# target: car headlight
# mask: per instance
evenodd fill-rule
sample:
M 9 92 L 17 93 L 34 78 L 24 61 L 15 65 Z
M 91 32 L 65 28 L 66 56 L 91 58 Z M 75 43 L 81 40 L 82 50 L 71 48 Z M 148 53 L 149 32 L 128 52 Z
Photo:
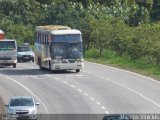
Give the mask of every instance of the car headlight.
M 15 111 L 13 109 L 9 109 L 8 112 L 8 114 L 13 115 L 11 114 L 15 114 Z
M 37 114 L 37 111 L 35 110 L 31 110 L 31 114 Z

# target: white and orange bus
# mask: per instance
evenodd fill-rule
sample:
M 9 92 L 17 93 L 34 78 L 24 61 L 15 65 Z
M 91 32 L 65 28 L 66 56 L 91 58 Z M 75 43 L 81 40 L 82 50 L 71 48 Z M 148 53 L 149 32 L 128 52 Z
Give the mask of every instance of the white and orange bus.
M 36 31 L 35 50 L 35 62 L 39 65 L 40 69 L 45 68 L 49 69 L 52 73 L 53 70 L 75 70 L 76 72 L 80 72 L 80 69 L 82 69 L 84 65 L 83 62 L 82 42 L 82 38 L 81 33 L 79 30 L 69 28 L 69 27 L 57 25 L 49 25 L 45 26 L 40 26 L 36 27 Z

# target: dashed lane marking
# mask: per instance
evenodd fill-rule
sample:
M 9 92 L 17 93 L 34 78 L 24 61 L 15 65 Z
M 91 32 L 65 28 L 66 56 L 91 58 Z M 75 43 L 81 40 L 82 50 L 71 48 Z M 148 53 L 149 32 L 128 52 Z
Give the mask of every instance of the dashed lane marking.
M 76 88 L 76 86 L 71 84 L 70 83 L 70 87 L 75 88 Z
M 96 101 L 96 104 L 101 105 L 101 103 Z
M 91 97 L 89 98 L 93 101 L 95 101 L 95 98 Z
M 106 109 L 103 105 L 102 106 L 100 102 L 96 101 L 96 99 L 92 97 L 90 97 L 88 93 L 84 92 L 83 93 L 83 89 L 82 91 L 81 89 L 76 87 L 75 85 L 71 84 L 70 85 L 67 81 L 59 79 L 60 78 L 55 77 L 56 80 L 61 81 L 61 83 L 65 84 L 73 89 L 74 89 L 81 93 L 87 97 L 96 104 L 99 105 L 101 106 L 99 107 L 103 110 L 107 110 Z M 107 111 L 103 111 L 107 114 L 110 112 Z M 67 76 L 71 76 L 73 75 L 69 75 Z
M 80 89 L 76 89 L 80 92 L 82 92 L 82 90 Z
M 150 102 L 155 105 L 155 106 L 160 107 L 160 104 L 159 104 L 150 98 L 147 97 L 141 93 L 138 92 L 126 86 L 112 80 L 98 75 L 94 74 L 90 72 L 86 72 L 92 75 L 100 78 L 111 82 L 119 86 L 128 90 L 133 93 L 134 93 L 139 96 Z
M 86 96 L 90 96 L 86 93 L 82 93 Z
M 68 84 L 68 82 L 64 81 L 63 82 L 64 84 Z

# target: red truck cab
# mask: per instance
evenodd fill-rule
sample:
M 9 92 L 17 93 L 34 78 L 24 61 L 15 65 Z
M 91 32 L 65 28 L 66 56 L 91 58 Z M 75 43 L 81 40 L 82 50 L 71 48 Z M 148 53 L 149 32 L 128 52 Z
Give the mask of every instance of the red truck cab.
M 5 35 L 3 31 L 1 29 L 0 32 L 0 39 L 4 39 L 5 37 Z

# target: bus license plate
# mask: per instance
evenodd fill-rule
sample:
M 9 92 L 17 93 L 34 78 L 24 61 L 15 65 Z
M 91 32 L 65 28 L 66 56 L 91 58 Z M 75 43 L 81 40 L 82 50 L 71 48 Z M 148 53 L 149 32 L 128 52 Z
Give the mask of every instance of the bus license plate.
M 25 59 L 29 59 L 29 57 L 24 57 Z

